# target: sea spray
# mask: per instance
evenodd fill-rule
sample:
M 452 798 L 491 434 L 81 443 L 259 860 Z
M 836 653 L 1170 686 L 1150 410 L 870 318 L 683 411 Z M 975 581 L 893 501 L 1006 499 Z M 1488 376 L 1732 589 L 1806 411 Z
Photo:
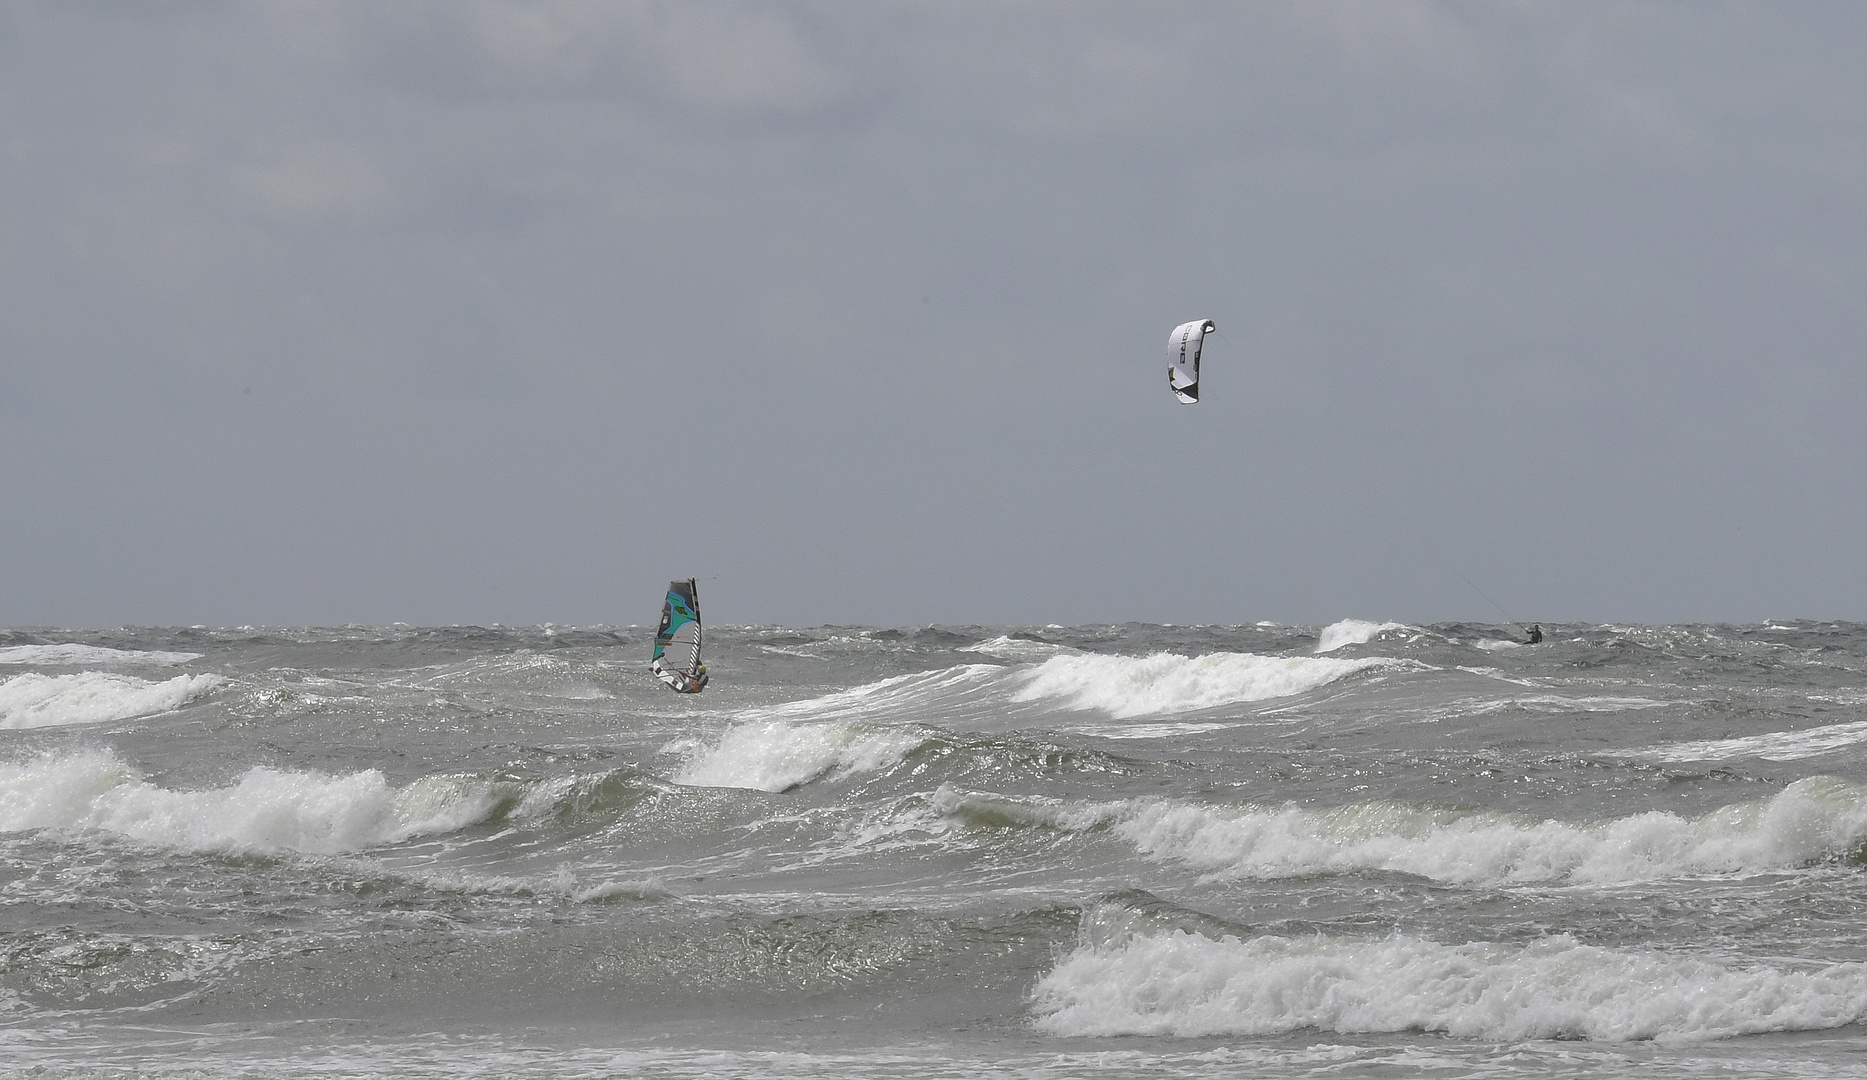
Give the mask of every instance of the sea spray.
M 1316 653 L 1322 654 L 1353 644 L 1365 644 L 1390 631 L 1417 629 L 1402 623 L 1390 622 L 1379 623 L 1358 619 L 1345 619 L 1324 627 L 1319 635 Z

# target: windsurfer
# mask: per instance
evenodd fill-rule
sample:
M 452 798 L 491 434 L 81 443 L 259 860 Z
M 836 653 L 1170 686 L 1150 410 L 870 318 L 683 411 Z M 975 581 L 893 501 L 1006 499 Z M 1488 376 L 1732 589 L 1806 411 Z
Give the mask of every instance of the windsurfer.
M 661 622 L 655 638 L 650 667 L 657 678 L 674 691 L 688 694 L 701 692 L 708 680 L 704 664 L 700 660 L 703 640 L 695 581 L 691 579 L 671 581 L 664 602 Z
M 1542 642 L 1544 636 L 1539 624 L 1533 624 L 1529 631 L 1528 640 L 1528 644 L 1536 644 Z

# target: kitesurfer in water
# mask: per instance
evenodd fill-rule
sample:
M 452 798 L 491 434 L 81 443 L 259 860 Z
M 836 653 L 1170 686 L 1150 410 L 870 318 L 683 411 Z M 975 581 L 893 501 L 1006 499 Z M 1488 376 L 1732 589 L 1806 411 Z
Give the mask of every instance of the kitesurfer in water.
M 1542 642 L 1543 638 L 1543 634 L 1540 628 L 1540 624 L 1533 624 L 1529 631 L 1528 640 L 1528 644 L 1536 644 Z

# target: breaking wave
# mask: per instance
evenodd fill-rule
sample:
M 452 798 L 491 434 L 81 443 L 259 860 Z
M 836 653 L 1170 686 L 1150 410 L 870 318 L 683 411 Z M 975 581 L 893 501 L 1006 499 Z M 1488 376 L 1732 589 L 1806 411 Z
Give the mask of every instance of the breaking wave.
M 1219 937 L 1179 930 L 1079 947 L 1039 981 L 1032 996 L 1039 1029 L 1074 1036 L 1153 1035 L 1193 1036 L 1273 1034 L 1305 1029 L 1339 1032 L 1431 1031 L 1467 1038 L 1505 1040 L 1583 1038 L 1605 1041 L 1695 1041 L 1758 1033 L 1830 1029 L 1867 1018 L 1867 964 L 1842 963 L 1803 969 L 1775 966 L 1737 967 L 1681 955 L 1606 949 L 1557 935 L 1526 945 L 1486 943 L 1447 945 L 1409 936 L 1362 940 L 1327 937 Z
M 743 713 L 743 719 L 758 723 L 766 720 L 901 719 L 910 709 L 915 719 L 926 719 L 1004 700 L 993 692 L 1006 676 L 1005 667 L 974 663 L 893 677 L 822 696 Z
M 1018 702 L 1047 701 L 1075 709 L 1102 711 L 1117 719 L 1190 711 L 1305 693 L 1351 675 L 1374 670 L 1425 670 L 1418 662 L 1381 658 L 1348 659 L 1267 656 L 1248 653 L 1216 653 L 1194 658 L 1163 652 L 1144 657 L 1070 655 L 1053 657 L 1022 676 L 1024 683 L 1012 696 Z
M 1073 654 L 1080 651 L 1069 646 L 1025 638 L 1002 635 L 973 645 L 962 647 L 956 651 L 981 654 L 1004 660 L 1018 662 L 1034 662 L 1060 655 Z
M 1406 624 L 1391 622 L 1378 623 L 1355 619 L 1344 619 L 1322 629 L 1316 650 L 1319 655 L 1352 644 L 1363 644 L 1373 640 L 1385 632 L 1396 630 L 1412 630 L 1417 629 Z
M 1194 659 L 1165 652 L 1139 658 L 1069 653 L 1032 666 L 1008 669 L 995 665 L 964 665 L 894 677 L 836 693 L 749 712 L 714 740 L 680 740 L 665 747 L 684 759 L 669 779 L 681 785 L 747 788 L 778 793 L 815 781 L 888 770 L 935 736 L 928 725 L 1001 724 L 1016 713 L 1007 708 L 1019 705 L 1103 712 L 1116 719 L 1182 712 L 1303 693 L 1353 674 L 1378 669 L 1422 669 L 1416 662 L 1378 658 L 1349 660 L 1219 653 Z
M 374 769 L 341 776 L 253 767 L 230 786 L 194 791 L 165 789 L 106 751 L 42 757 L 25 763 L 0 764 L 0 832 L 102 830 L 163 847 L 203 851 L 297 852 L 323 854 L 358 851 L 426 835 L 445 833 L 485 820 L 514 799 L 513 785 L 465 777 L 433 776 L 395 789 Z
M 202 654 L 189 652 L 123 650 L 72 643 L 22 645 L 0 648 L 0 665 L 92 665 L 101 666 L 124 665 L 173 665 L 199 659 Z
M 122 720 L 174 710 L 225 682 L 214 674 L 183 675 L 157 682 L 109 672 L 82 672 L 62 675 L 25 673 L 0 681 L 0 729 L 35 728 Z
M 1695 819 L 1656 811 L 1597 823 L 1574 823 L 1489 812 L 1456 811 L 1385 802 L 1360 803 L 1332 809 L 1280 808 L 1216 808 L 1186 802 L 1145 800 L 1069 804 L 940 789 L 932 803 L 941 812 L 983 825 L 1044 827 L 1072 831 L 1107 828 L 1147 857 L 1189 865 L 1216 879 L 1278 879 L 1329 873 L 1398 872 L 1455 884 L 1620 883 L 1689 876 L 1756 873 L 1857 856 L 1867 844 L 1867 791 L 1834 777 L 1811 777 L 1793 783 L 1771 799 L 1729 805 Z
M 907 754 L 930 739 L 928 733 L 918 728 L 888 728 L 856 723 L 804 723 L 776 720 L 741 724 L 726 731 L 715 743 L 672 746 L 685 754 L 685 761 L 672 778 L 675 783 L 690 786 L 744 788 L 772 792 L 785 791 L 821 779 L 839 779 L 853 774 L 883 771 L 901 762 Z
M 823 696 L 750 711 L 714 740 L 680 740 L 664 748 L 684 759 L 669 779 L 681 785 L 785 791 L 813 781 L 888 770 L 935 736 L 929 726 L 1001 725 L 1024 705 L 1026 715 L 1049 708 L 1102 712 L 1116 719 L 1183 712 L 1304 693 L 1353 674 L 1374 670 L 1423 670 L 1417 662 L 1379 658 L 1347 660 L 1226 653 L 1193 658 L 1167 653 L 1135 658 L 1070 652 L 1037 664 L 1011 669 L 989 664 L 963 665 L 895 677 Z

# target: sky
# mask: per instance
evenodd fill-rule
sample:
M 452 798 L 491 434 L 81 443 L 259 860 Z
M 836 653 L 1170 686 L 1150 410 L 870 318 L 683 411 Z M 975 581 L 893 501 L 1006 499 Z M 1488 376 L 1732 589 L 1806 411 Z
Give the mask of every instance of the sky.
M 1852 3 L 1064 2 L 120 2 L 0 2 L 0 626 L 653 623 L 667 579 L 697 576 L 708 621 L 741 624 L 1327 623 L 1339 619 L 1655 622 L 1867 617 L 1867 362 L 1867 8 Z M 1178 405 L 1165 385 L 1167 334 L 1193 318 L 1215 319 L 1198 405 Z

